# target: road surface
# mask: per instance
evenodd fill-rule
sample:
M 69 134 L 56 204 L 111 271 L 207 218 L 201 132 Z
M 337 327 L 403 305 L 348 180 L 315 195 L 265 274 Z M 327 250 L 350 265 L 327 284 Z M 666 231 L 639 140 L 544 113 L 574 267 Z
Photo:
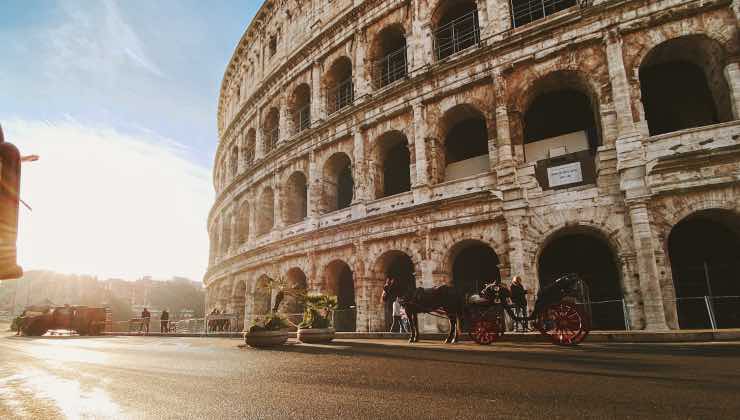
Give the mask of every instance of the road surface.
M 487 348 L 470 343 L 448 346 L 426 341 L 414 346 L 395 340 L 341 341 L 329 346 L 287 345 L 275 350 L 261 350 L 239 347 L 241 340 L 224 338 L 114 337 L 60 339 L 15 337 L 0 335 L 0 419 L 110 418 L 299 419 L 357 419 L 554 418 L 737 418 L 740 411 L 740 343 L 666 344 L 587 344 L 574 348 L 562 348 L 543 343 L 501 343 Z

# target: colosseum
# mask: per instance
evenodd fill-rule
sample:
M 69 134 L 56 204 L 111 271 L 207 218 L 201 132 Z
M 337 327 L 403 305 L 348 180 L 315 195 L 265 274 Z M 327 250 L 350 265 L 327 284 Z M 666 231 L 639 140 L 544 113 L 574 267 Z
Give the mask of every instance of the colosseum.
M 593 328 L 645 330 L 740 327 L 740 41 L 738 37 L 739 0 L 266 0 L 240 39 L 223 77 L 217 114 L 219 139 L 213 174 L 216 198 L 208 219 L 211 250 L 205 281 L 208 311 L 217 308 L 249 321 L 268 312 L 275 294 L 263 285 L 276 278 L 294 286 L 338 295 L 339 306 L 335 322 L 338 331 L 383 331 L 389 326 L 389 310 L 379 299 L 386 274 L 423 287 L 451 284 L 463 293 L 475 292 L 492 279 L 521 275 L 527 288 L 534 292 L 565 272 L 577 272 L 588 282 Z M 427 317 L 422 328 L 430 332 L 444 326 Z

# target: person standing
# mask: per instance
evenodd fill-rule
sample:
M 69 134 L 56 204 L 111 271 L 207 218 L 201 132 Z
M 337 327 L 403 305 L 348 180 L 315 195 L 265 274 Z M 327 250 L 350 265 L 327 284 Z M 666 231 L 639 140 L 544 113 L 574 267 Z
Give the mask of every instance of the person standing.
M 526 297 L 527 291 L 522 284 L 520 276 L 513 276 L 510 287 L 510 296 L 514 309 L 514 313 L 517 318 L 523 318 L 527 317 L 527 302 Z M 514 330 L 520 332 L 527 332 L 527 322 L 515 320 L 514 323 Z
M 160 320 L 160 328 L 162 333 L 169 333 L 169 314 L 167 310 L 168 309 L 164 309 L 161 315 Z
M 401 314 L 402 308 L 398 297 L 393 301 L 392 308 L 393 321 L 390 328 L 390 332 L 401 332 L 402 325 L 401 320 Z M 399 331 L 394 331 L 397 329 Z
M 151 314 L 146 307 L 143 310 L 141 315 L 142 319 L 142 323 L 141 327 L 140 332 L 143 332 L 147 334 L 149 333 L 149 326 Z

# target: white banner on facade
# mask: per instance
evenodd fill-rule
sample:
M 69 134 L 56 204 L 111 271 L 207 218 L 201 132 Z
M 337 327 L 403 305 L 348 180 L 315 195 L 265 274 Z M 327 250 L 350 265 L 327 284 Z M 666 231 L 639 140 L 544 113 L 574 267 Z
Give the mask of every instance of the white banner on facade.
M 570 184 L 579 183 L 583 181 L 581 166 L 581 162 L 574 162 L 566 164 L 547 168 L 548 176 L 548 182 L 550 187 L 556 187 Z

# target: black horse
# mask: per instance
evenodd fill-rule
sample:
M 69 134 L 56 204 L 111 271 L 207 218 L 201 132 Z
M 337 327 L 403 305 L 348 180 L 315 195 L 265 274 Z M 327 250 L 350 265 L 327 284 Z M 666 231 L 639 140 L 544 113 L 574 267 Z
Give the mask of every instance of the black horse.
M 448 343 L 456 343 L 458 339 L 458 333 L 460 329 L 460 322 L 463 312 L 463 300 L 453 287 L 445 285 L 429 288 L 416 288 L 389 277 L 383 288 L 382 301 L 387 302 L 400 298 L 400 303 L 407 315 L 411 325 L 411 335 L 409 342 L 417 342 L 419 334 L 418 319 L 418 313 L 442 313 L 448 318 L 450 327 L 448 336 L 443 342 Z

